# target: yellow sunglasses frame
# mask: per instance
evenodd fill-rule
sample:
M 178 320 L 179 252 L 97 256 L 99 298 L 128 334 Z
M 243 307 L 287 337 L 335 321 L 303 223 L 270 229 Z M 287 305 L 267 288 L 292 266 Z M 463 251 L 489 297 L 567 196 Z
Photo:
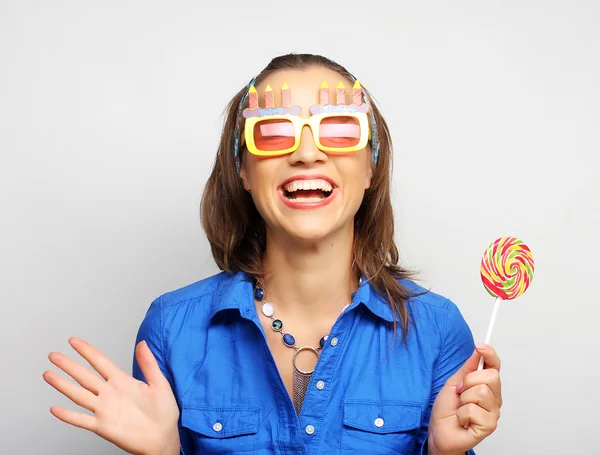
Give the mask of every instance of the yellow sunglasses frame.
M 371 137 L 371 133 L 367 113 L 359 112 L 344 112 L 340 113 L 324 113 L 312 115 L 308 118 L 288 114 L 257 117 L 250 117 L 245 120 L 245 129 L 241 144 L 242 146 L 246 144 L 249 152 L 255 155 L 262 156 L 278 156 L 292 153 L 299 148 L 301 136 L 304 126 L 308 125 L 311 129 L 314 142 L 318 149 L 327 153 L 346 153 L 358 151 L 366 147 Z M 258 122 L 266 120 L 278 120 L 276 119 L 288 120 L 293 124 L 295 133 L 295 141 L 293 146 L 287 149 L 279 151 L 262 151 L 256 148 L 254 141 L 254 127 Z M 319 142 L 319 127 L 321 122 L 324 118 L 337 117 L 341 116 L 357 118 L 360 129 L 360 139 L 358 144 L 352 147 L 336 148 L 324 146 Z

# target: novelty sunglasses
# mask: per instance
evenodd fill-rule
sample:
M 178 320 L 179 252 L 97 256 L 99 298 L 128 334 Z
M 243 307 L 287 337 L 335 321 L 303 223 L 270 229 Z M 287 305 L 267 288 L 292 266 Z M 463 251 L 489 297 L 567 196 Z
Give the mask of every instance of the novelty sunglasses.
M 281 92 L 282 106 L 275 108 L 272 88 L 268 84 L 264 93 L 265 109 L 258 106 L 258 92 L 253 84 L 249 89 L 248 96 L 249 107 L 242 111 L 245 119 L 244 133 L 241 139 L 241 145 L 245 145 L 250 153 L 261 156 L 277 156 L 292 153 L 299 148 L 303 129 L 306 126 L 310 127 L 313 139 L 317 148 L 326 153 L 349 153 L 364 149 L 371 138 L 368 114 L 370 109 L 363 101 L 362 86 L 356 81 L 353 88 L 352 104 L 345 105 L 346 94 L 344 85 L 340 82 L 336 91 L 337 95 L 336 104 L 329 104 L 329 89 L 325 81 L 321 86 L 319 93 L 319 104 L 310 108 L 311 117 L 307 118 L 299 117 L 303 109 L 299 106 L 291 106 L 290 88 L 284 83 Z
M 292 153 L 298 149 L 300 145 L 301 136 L 304 126 L 310 127 L 315 145 L 320 150 L 327 153 L 349 153 L 364 149 L 371 138 L 367 113 L 357 112 L 353 113 L 347 112 L 345 113 L 324 113 L 305 118 L 295 115 L 271 115 L 247 118 L 245 122 L 245 128 L 242 145 L 246 144 L 248 151 L 254 155 L 265 156 L 277 156 Z

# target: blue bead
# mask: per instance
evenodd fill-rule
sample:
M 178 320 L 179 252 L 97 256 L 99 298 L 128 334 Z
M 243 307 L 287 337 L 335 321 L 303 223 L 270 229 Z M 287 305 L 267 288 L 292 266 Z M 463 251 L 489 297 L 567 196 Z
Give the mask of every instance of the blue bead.
M 290 334 L 288 333 L 283 336 L 283 341 L 285 345 L 290 347 L 295 345 L 295 338 Z
M 256 300 L 262 300 L 264 296 L 264 291 L 260 288 L 257 287 L 255 290 L 255 296 Z
M 326 335 L 322 337 L 319 342 L 320 347 L 322 348 L 324 347 L 325 343 L 329 337 L 330 336 Z

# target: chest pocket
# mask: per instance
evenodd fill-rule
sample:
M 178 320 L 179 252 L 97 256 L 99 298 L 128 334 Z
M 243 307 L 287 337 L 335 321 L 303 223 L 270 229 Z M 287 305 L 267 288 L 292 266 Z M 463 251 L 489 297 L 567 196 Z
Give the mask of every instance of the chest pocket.
M 194 453 L 229 454 L 251 454 L 255 453 L 257 441 L 257 435 L 259 424 L 259 408 L 235 407 L 187 407 L 183 406 L 181 417 L 181 423 L 189 432 L 195 447 Z
M 371 455 L 384 455 L 388 454 L 403 455 L 413 454 L 421 421 L 421 408 L 419 404 L 393 401 L 345 400 L 344 405 L 342 440 L 342 449 L 350 453 L 362 451 Z

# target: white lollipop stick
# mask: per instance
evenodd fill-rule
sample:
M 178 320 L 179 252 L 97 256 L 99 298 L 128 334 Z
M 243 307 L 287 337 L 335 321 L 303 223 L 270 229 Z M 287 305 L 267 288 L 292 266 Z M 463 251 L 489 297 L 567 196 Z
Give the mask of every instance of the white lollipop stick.
M 485 340 L 485 344 L 489 344 L 495 323 L 500 304 L 502 300 L 501 298 L 497 297 L 495 301 L 491 318 L 488 328 Z M 478 371 L 483 369 L 484 363 L 484 359 L 485 358 L 481 357 L 478 367 Z
M 485 340 L 485 344 L 489 344 L 495 323 L 501 300 L 498 296 L 495 301 L 492 314 L 488 328 Z M 482 370 L 484 365 L 484 359 L 485 358 L 481 357 L 478 366 L 477 371 Z M 469 423 L 464 425 L 465 430 L 469 428 Z

